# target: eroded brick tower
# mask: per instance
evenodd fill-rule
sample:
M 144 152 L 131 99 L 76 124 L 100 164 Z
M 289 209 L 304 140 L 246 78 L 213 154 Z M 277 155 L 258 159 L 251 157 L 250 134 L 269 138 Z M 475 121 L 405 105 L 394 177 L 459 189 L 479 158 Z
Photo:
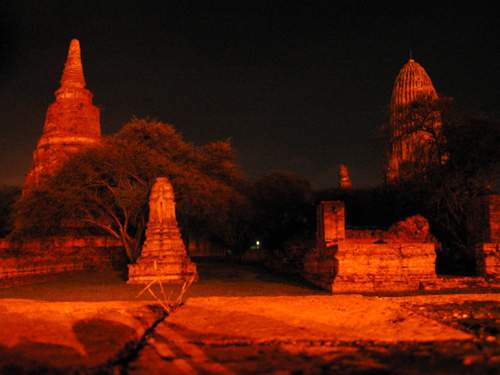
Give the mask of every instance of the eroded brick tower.
M 80 45 L 76 38 L 71 41 L 59 88 L 55 93 L 56 100 L 49 107 L 46 114 L 42 135 L 33 154 L 33 164 L 31 169 L 27 174 L 24 186 L 24 192 L 37 187 L 43 179 L 54 174 L 61 165 L 68 160 L 70 156 L 84 147 L 95 144 L 99 141 L 101 133 L 100 126 L 100 109 L 92 104 L 92 94 L 86 87 L 81 60 Z
M 415 173 L 415 164 L 431 163 L 436 157 L 434 154 L 432 144 L 436 139 L 432 136 L 441 129 L 440 115 L 436 112 L 424 113 L 429 108 L 429 104 L 436 100 L 438 96 L 430 78 L 422 66 L 410 58 L 397 75 L 393 88 L 390 106 L 390 140 L 388 145 L 386 165 L 386 182 L 394 183 Z M 415 103 L 427 103 L 427 108 L 421 109 L 419 114 L 415 108 Z

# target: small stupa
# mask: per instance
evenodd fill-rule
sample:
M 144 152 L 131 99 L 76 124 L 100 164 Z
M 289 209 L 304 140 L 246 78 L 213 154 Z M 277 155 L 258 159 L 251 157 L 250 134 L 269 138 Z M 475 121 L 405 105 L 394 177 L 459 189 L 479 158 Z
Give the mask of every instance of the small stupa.
M 342 189 L 351 189 L 352 187 L 352 183 L 349 174 L 348 167 L 344 164 L 340 164 L 339 169 L 339 188 Z
M 92 104 L 92 93 L 87 89 L 81 61 L 80 44 L 76 38 L 71 41 L 59 88 L 55 93 L 56 100 L 48 108 L 45 119 L 42 135 L 33 154 L 33 162 L 31 170 L 27 174 L 24 185 L 24 192 L 38 186 L 44 178 L 52 175 L 68 160 L 70 156 L 84 147 L 98 143 L 101 135 L 100 122 L 100 109 Z
M 176 221 L 174 192 L 171 184 L 166 177 L 158 177 L 151 190 L 149 204 L 149 219 L 146 231 L 146 237 L 141 254 L 136 263 L 128 266 L 128 283 L 137 284 L 146 284 L 154 280 L 165 281 L 182 281 L 197 275 L 196 265 L 189 258 Z

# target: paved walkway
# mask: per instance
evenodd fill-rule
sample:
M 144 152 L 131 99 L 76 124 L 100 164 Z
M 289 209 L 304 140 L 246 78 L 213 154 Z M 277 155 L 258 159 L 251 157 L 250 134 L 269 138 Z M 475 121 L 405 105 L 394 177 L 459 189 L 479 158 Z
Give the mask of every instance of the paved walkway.
M 480 343 L 472 332 L 467 332 L 427 317 L 421 313 L 420 307 L 429 304 L 436 306 L 459 306 L 465 301 L 476 303 L 491 301 L 499 307 L 500 296 L 496 294 L 471 295 L 390 297 L 382 298 L 344 295 L 324 296 L 234 297 L 190 298 L 183 307 L 159 325 L 138 358 L 127 366 L 131 374 L 145 374 L 157 371 L 164 373 L 222 373 L 227 374 L 282 373 L 349 373 L 362 370 L 383 373 L 414 373 L 485 374 L 491 372 L 500 365 L 500 351 L 496 342 L 500 337 L 492 336 Z
M 499 334 L 500 294 L 466 294 L 395 297 L 370 297 L 355 295 L 329 295 L 319 290 L 269 274 L 261 269 L 229 263 L 207 262 L 200 265 L 200 281 L 192 287 L 187 303 L 165 319 L 151 301 L 135 299 L 139 287 L 125 284 L 117 275 L 89 273 L 62 275 L 43 284 L 0 290 L 0 373 L 30 370 L 67 373 L 71 372 L 108 373 L 119 371 L 132 374 L 181 373 L 219 374 L 262 373 L 353 373 L 357 371 L 384 373 L 430 373 L 478 374 L 495 373 L 500 363 Z M 470 327 L 487 327 L 479 333 Z

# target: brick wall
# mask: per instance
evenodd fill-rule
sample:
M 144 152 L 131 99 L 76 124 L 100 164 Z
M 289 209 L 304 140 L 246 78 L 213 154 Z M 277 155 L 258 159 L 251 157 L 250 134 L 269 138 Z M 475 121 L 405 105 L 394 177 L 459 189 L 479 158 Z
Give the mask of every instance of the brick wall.
M 436 282 L 435 263 L 436 258 L 435 246 L 429 233 L 427 220 L 420 216 L 415 216 L 394 224 L 386 231 L 380 229 L 360 230 L 345 230 L 345 214 L 343 202 L 321 202 L 317 211 L 317 241 L 316 248 L 311 250 L 304 256 L 302 276 L 313 284 L 334 292 L 406 291 L 422 289 Z
M 494 194 L 487 196 L 486 201 L 487 215 L 488 225 L 488 237 L 487 242 L 496 243 L 500 243 L 500 194 Z
M 344 203 L 339 201 L 322 201 L 317 208 L 317 247 L 322 248 L 331 246 L 339 240 L 343 240 L 345 237 L 345 212 Z
M 432 283 L 436 280 L 435 267 L 435 252 L 433 243 L 404 243 L 380 244 L 357 242 L 346 240 L 332 247 L 324 249 L 314 249 L 305 257 L 304 268 L 304 278 L 316 285 L 334 292 L 359 292 L 415 290 L 424 289 L 427 283 Z
M 395 291 L 424 289 L 426 282 L 432 281 L 436 278 L 435 267 L 435 261 L 436 257 L 434 243 L 407 243 L 373 244 L 346 241 L 339 244 L 336 254 L 336 259 L 338 263 L 338 269 L 332 287 L 332 292 L 359 291 Z
M 99 236 L 88 236 L 80 238 L 60 237 L 53 237 L 36 240 L 32 240 L 21 242 L 12 242 L 5 240 L 0 240 L 0 284 L 16 284 L 15 280 L 28 279 L 37 275 L 41 275 L 80 270 L 125 270 L 127 261 L 125 254 L 119 242 L 109 237 Z
M 500 279 L 500 243 L 499 242 L 495 243 L 485 243 L 479 244 L 476 250 L 478 269 L 478 273 L 484 276 L 489 279 Z

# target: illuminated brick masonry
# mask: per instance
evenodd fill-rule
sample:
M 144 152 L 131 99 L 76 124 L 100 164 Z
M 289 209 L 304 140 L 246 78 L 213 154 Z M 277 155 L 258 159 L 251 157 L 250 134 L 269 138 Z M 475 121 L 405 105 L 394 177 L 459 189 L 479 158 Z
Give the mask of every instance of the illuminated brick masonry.
M 411 58 L 399 72 L 394 83 L 390 105 L 390 120 L 388 153 L 386 163 L 386 181 L 393 184 L 402 178 L 411 175 L 415 162 L 424 159 L 431 163 L 436 157 L 432 151 L 432 144 L 433 140 L 429 132 L 421 129 L 414 129 L 416 123 L 412 123 L 410 112 L 411 105 L 422 100 L 435 101 L 438 97 L 436 91 L 430 78 L 423 67 Z M 433 113 L 425 119 L 425 128 L 439 130 L 441 126 L 440 113 Z
M 149 219 L 146 231 L 146 237 L 141 254 L 136 263 L 129 265 L 129 278 L 128 283 L 148 283 L 156 279 L 168 281 L 184 280 L 197 274 L 196 265 L 189 259 L 176 221 L 174 192 L 172 186 L 166 177 L 158 177 L 151 190 L 149 205 Z
M 60 82 L 61 86 L 55 93 L 56 100 L 49 107 L 46 114 L 42 135 L 33 154 L 33 164 L 31 169 L 27 174 L 24 186 L 24 192 L 37 187 L 46 176 L 53 175 L 62 164 L 67 161 L 70 155 L 86 146 L 95 144 L 99 141 L 101 133 L 100 124 L 100 109 L 92 104 L 92 94 L 86 87 L 80 53 L 80 45 L 78 39 L 73 39 L 70 45 L 62 77 Z
M 484 242 L 478 245 L 477 252 L 479 269 L 479 273 L 491 280 L 500 280 L 500 194 L 491 194 L 484 197 L 484 201 L 485 217 L 486 221 L 484 225 L 486 232 L 484 236 Z
M 418 290 L 426 288 L 427 284 L 435 285 L 437 281 L 435 269 L 435 246 L 429 233 L 428 223 L 423 217 L 415 216 L 395 224 L 388 230 L 345 230 L 345 203 L 338 201 L 321 202 L 317 209 L 318 225 L 316 248 L 309 252 L 304 259 L 304 270 L 303 277 L 314 284 L 333 292 L 361 292 Z

